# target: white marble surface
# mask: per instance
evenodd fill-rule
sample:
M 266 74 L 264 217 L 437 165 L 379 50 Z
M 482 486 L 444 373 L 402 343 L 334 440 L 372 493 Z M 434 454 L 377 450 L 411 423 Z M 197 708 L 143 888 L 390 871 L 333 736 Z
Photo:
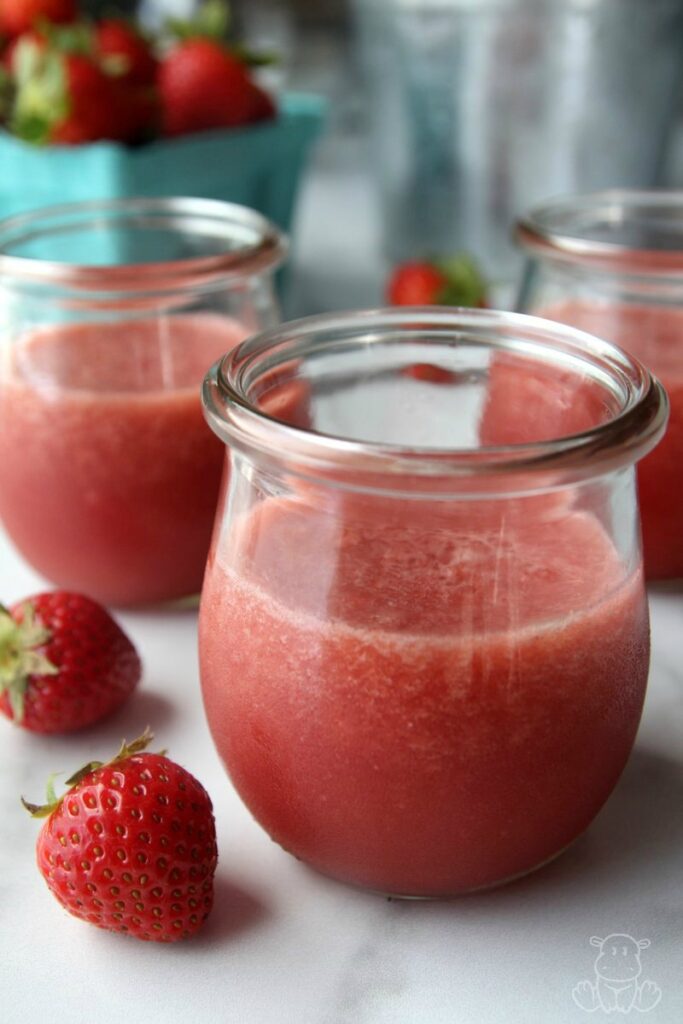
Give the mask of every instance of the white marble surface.
M 210 741 L 199 698 L 195 613 L 120 615 L 145 660 L 144 682 L 138 694 L 107 723 L 71 738 L 39 738 L 0 720 L 0 1021 L 4 1024 L 33 1024 L 55 1018 L 73 1024 L 185 1024 L 189 1019 L 208 1024 L 574 1024 L 623 1016 L 584 1012 L 572 1002 L 572 987 L 591 976 L 595 952 L 588 939 L 620 931 L 652 942 L 642 955 L 644 976 L 661 986 L 661 1003 L 649 1013 L 630 1015 L 657 1024 L 680 1024 L 683 1016 L 683 592 L 652 594 L 653 663 L 650 687 L 636 749 L 617 790 L 590 830 L 560 860 L 525 880 L 496 891 L 452 901 L 428 903 L 393 901 L 351 890 L 316 875 L 281 851 L 253 822 L 228 783 Z M 220 852 L 215 909 L 198 938 L 172 947 L 156 946 L 100 931 L 70 917 L 54 901 L 36 870 L 32 854 L 39 825 L 20 808 L 18 796 L 40 797 L 49 771 L 66 770 L 115 748 L 121 737 L 136 734 L 149 722 L 163 745 L 204 782 L 215 802 Z M 0 530 L 0 592 L 8 603 L 44 586 L 14 552 Z

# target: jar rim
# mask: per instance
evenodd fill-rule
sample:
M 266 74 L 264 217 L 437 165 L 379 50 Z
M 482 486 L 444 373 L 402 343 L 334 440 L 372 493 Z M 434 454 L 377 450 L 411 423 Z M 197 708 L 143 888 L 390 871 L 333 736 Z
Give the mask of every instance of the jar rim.
M 227 277 L 241 277 L 274 270 L 284 261 L 287 249 L 287 237 L 266 217 L 246 206 L 221 200 L 187 197 L 157 197 L 85 201 L 48 206 L 0 220 L 0 279 L 11 279 L 79 291 L 108 292 L 168 290 L 178 287 L 193 287 Z M 233 240 L 234 244 L 219 252 L 164 261 L 132 262 L 104 264 L 73 263 L 12 254 L 12 248 L 40 238 L 76 230 L 100 229 L 110 225 L 114 227 L 131 226 L 144 229 L 195 227 L 207 238 Z
M 254 453 L 296 466 L 301 473 L 358 480 L 364 476 L 389 489 L 396 489 L 401 478 L 417 491 L 440 479 L 442 484 L 476 478 L 535 473 L 540 477 L 534 486 L 552 486 L 549 475 L 592 476 L 635 461 L 657 444 L 666 424 L 669 403 L 661 385 L 642 364 L 615 345 L 563 324 L 522 314 L 483 309 L 444 307 L 404 307 L 312 316 L 297 320 L 246 339 L 211 368 L 204 381 L 202 394 L 205 416 L 211 428 L 226 444 L 248 455 Z M 375 343 L 385 335 L 404 332 L 460 341 L 493 345 L 508 352 L 549 351 L 594 364 L 596 376 L 609 374 L 625 392 L 622 407 L 614 417 L 581 433 L 536 442 L 467 448 L 406 447 L 379 441 L 352 440 L 299 427 L 271 417 L 251 401 L 247 393 L 248 379 L 267 363 L 267 372 L 320 351 L 327 341 L 343 339 Z
M 593 268 L 626 276 L 667 279 L 679 284 L 683 283 L 683 190 L 669 189 L 647 190 L 622 188 L 562 196 L 547 201 L 533 208 L 516 222 L 514 235 L 521 247 L 532 254 L 562 262 L 577 264 L 589 264 Z

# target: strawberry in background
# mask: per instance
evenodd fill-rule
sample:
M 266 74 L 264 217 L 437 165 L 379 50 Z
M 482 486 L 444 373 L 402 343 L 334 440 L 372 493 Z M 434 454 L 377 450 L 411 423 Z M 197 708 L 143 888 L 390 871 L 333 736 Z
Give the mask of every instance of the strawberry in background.
M 192 22 L 171 22 L 171 28 L 178 39 L 162 61 L 159 74 L 159 84 L 163 114 L 163 133 L 172 136 L 251 123 L 273 117 L 276 111 L 272 98 L 251 77 L 250 69 L 254 64 L 267 63 L 270 59 L 254 55 L 228 42 L 229 8 L 220 0 L 208 0 Z
M 37 23 L 42 21 L 54 24 L 67 24 L 75 21 L 78 15 L 76 0 L 0 0 L 0 34 L 12 39 L 33 28 Z
M 443 305 L 484 308 L 488 305 L 486 284 L 476 264 L 468 255 L 463 254 L 440 260 L 401 263 L 395 267 L 388 282 L 386 297 L 391 306 Z
M 0 0 L 0 123 L 13 134 L 33 144 L 75 145 L 104 140 L 134 145 L 165 135 L 171 136 L 240 126 L 274 117 L 277 112 L 272 97 L 253 80 L 252 67 L 271 62 L 273 57 L 254 54 L 236 41 L 230 31 L 230 10 L 225 0 L 207 0 L 192 22 L 170 22 L 161 38 L 148 39 L 134 22 L 115 15 L 95 21 L 79 16 L 77 0 Z
M 89 51 L 89 45 L 63 41 L 57 36 L 42 43 L 22 40 L 12 57 L 16 83 L 16 96 L 11 123 L 14 133 L 27 141 L 42 144 L 79 144 L 101 140 L 136 142 L 151 134 L 157 113 L 156 101 L 149 98 L 148 94 L 127 88 L 124 80 L 109 74 Z
M 488 305 L 486 284 L 475 262 L 466 253 L 442 260 L 401 263 L 395 267 L 387 283 L 386 300 L 391 306 L 429 306 L 433 305 L 484 308 Z M 452 370 L 432 363 L 416 363 L 406 366 L 402 371 L 404 375 L 429 384 L 444 385 L 456 382 L 458 376 Z
M 32 143 L 72 145 L 104 140 L 131 143 L 142 142 L 158 133 L 160 111 L 158 95 L 155 85 L 157 62 L 149 44 L 131 25 L 112 19 L 94 26 L 83 20 L 64 27 L 44 23 L 14 40 L 4 55 L 5 68 L 12 80 L 14 97 L 8 125 L 15 135 Z
M 105 18 L 94 26 L 94 52 L 100 63 L 104 66 L 123 83 L 132 87 L 153 87 L 156 82 L 158 62 L 150 43 L 132 23 L 119 18 Z

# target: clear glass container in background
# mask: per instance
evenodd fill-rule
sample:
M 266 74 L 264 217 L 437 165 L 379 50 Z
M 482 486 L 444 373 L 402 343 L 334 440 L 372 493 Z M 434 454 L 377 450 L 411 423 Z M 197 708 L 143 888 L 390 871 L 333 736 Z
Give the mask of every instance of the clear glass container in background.
M 55 206 L 0 223 L 0 520 L 25 559 L 51 582 L 112 604 L 126 605 L 172 600 L 199 593 L 223 465 L 223 449 L 203 423 L 198 389 L 208 367 L 238 340 L 279 320 L 272 275 L 284 258 L 285 242 L 277 229 L 257 213 L 237 205 L 197 199 L 142 200 Z
M 509 237 L 514 218 L 531 205 L 558 194 L 616 186 L 647 187 L 659 184 L 674 122 L 683 67 L 683 4 L 677 0 L 355 0 L 359 42 L 368 84 L 376 172 L 383 212 L 385 247 L 392 261 L 466 250 L 478 257 L 493 279 L 512 279 L 519 265 Z
M 430 308 L 309 318 L 247 340 L 212 369 L 203 386 L 206 419 L 230 451 L 231 474 L 224 482 L 200 608 L 200 660 L 205 709 L 218 750 L 243 800 L 274 840 L 300 859 L 344 881 L 403 896 L 445 896 L 508 880 L 554 857 L 587 826 L 613 788 L 631 749 L 639 720 L 648 670 L 648 622 L 641 563 L 634 463 L 651 449 L 664 430 L 667 398 L 645 369 L 614 346 L 561 325 L 512 314 Z M 298 393 L 308 409 L 306 430 L 263 414 L 274 395 Z
M 527 265 L 518 300 L 518 309 L 568 323 L 617 343 L 647 365 L 666 387 L 672 407 L 667 432 L 662 444 L 639 466 L 639 488 L 644 538 L 645 566 L 649 579 L 683 578 L 683 493 L 680 477 L 683 460 L 683 192 L 615 190 L 554 200 L 529 212 L 519 223 L 516 235 L 527 256 Z

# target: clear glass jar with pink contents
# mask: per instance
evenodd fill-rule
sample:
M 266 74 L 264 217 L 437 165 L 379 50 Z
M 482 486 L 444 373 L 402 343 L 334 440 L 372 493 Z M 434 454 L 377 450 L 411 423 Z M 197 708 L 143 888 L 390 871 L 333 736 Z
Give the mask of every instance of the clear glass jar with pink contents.
M 257 213 L 232 204 L 196 199 L 143 199 L 55 207 L 12 218 L 0 224 L 0 520 L 20 552 L 42 574 L 56 584 L 112 604 L 125 605 L 168 601 L 199 593 L 224 460 L 223 449 L 203 423 L 199 393 L 202 377 L 215 359 L 247 335 L 278 322 L 273 273 L 284 257 L 285 242 L 277 229 Z
M 683 192 L 615 190 L 564 198 L 534 209 L 518 223 L 517 238 L 529 257 L 517 308 L 570 324 L 619 344 L 648 366 L 664 384 L 669 396 L 671 410 L 667 433 L 661 445 L 639 465 L 638 475 L 646 575 L 652 579 L 683 578 L 683 490 L 680 485 L 680 469 L 683 464 Z
M 252 338 L 229 353 L 206 377 L 203 396 L 207 420 L 230 451 L 231 474 L 223 484 L 200 609 L 200 662 L 205 707 L 216 746 L 241 797 L 272 838 L 300 859 L 347 882 L 402 896 L 443 896 L 495 884 L 529 871 L 556 855 L 588 826 L 618 779 L 633 743 L 644 697 L 649 657 L 648 616 L 643 582 L 634 465 L 662 436 L 667 399 L 648 371 L 614 346 L 562 325 L 512 314 L 431 308 L 309 318 Z M 285 400 L 299 409 L 296 426 L 268 411 Z

